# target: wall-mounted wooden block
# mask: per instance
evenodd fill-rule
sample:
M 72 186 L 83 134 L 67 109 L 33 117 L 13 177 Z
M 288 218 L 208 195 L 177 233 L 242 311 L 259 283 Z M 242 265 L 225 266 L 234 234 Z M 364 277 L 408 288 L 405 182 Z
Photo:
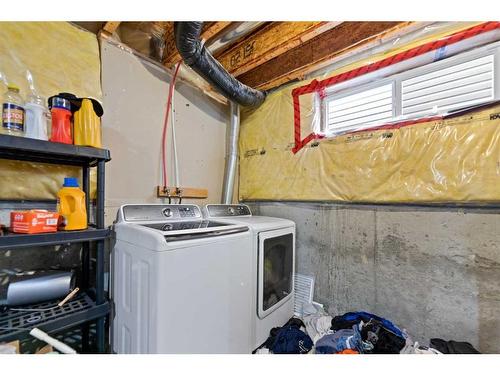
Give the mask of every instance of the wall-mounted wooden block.
M 178 198 L 183 197 L 181 198 L 200 199 L 206 199 L 208 196 L 208 190 L 206 189 L 195 188 L 185 187 L 171 187 L 157 186 L 157 196 L 161 198 L 167 198 L 169 197 L 174 198 Z

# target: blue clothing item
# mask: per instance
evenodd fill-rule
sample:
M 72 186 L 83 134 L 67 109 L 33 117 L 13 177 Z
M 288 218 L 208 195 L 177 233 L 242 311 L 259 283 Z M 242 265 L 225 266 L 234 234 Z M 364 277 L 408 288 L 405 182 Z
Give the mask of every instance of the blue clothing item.
M 274 342 L 271 348 L 274 354 L 304 354 L 310 351 L 313 346 L 313 342 L 309 336 L 297 327 L 292 325 L 293 326 L 285 326 L 279 329 Z
M 402 338 L 406 339 L 406 335 L 395 325 L 390 321 L 373 314 L 366 312 L 363 311 L 359 312 L 349 312 L 341 316 L 334 317 L 332 320 L 332 330 L 335 330 L 344 328 L 349 327 L 362 321 L 367 322 L 371 319 L 375 319 L 381 323 L 383 327 L 392 332 L 396 335 Z
M 326 335 L 320 339 L 316 343 L 316 353 L 321 354 L 331 354 L 335 353 L 340 352 L 346 349 L 351 349 L 356 350 L 361 353 L 363 352 L 363 345 L 359 329 L 357 325 L 354 325 L 352 329 L 345 329 L 339 330 L 332 334 Z

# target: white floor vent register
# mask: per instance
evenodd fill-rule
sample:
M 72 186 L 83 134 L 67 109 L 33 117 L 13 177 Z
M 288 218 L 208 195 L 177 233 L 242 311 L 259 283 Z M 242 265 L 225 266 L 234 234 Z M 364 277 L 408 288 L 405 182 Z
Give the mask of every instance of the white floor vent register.
M 303 306 L 312 303 L 313 299 L 315 278 L 313 276 L 309 276 L 300 274 L 295 274 L 294 283 L 295 294 L 294 311 L 294 315 L 299 317 L 303 315 Z

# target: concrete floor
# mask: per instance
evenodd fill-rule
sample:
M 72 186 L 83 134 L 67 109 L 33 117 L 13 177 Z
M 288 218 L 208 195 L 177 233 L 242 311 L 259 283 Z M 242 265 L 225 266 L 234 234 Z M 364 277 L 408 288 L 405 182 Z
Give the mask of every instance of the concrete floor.
M 285 203 L 250 203 L 255 214 L 287 218 L 297 223 L 297 272 L 316 276 L 315 300 L 325 305 L 332 316 L 356 310 L 368 311 L 387 318 L 408 331 L 414 339 L 425 345 L 429 345 L 429 339 L 437 337 L 449 340 L 468 341 L 483 353 L 500 353 L 500 210 L 416 208 L 399 208 L 379 206 L 351 206 L 327 204 Z

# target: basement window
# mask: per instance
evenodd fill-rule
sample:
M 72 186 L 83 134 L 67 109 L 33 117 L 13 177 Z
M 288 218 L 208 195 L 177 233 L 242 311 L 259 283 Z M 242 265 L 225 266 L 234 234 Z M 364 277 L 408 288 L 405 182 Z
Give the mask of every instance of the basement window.
M 458 108 L 462 108 L 489 101 L 494 99 L 494 55 L 473 59 L 466 62 L 452 65 L 448 67 L 429 71 L 428 73 L 420 74 L 412 78 L 402 80 L 401 85 L 402 96 L 401 100 L 402 114 L 411 117 L 437 114 Z
M 333 95 L 327 96 L 324 101 L 326 129 L 324 133 L 329 134 L 342 133 L 368 127 L 383 122 L 391 121 L 394 116 L 394 94 L 393 83 L 384 84 L 384 85 L 343 96 Z
M 500 75 L 498 69 L 500 62 L 500 42 L 396 74 L 381 77 L 377 81 L 355 87 L 356 81 L 365 79 L 361 76 L 348 82 L 326 88 L 326 94 L 317 107 L 321 109 L 321 124 L 319 133 L 329 137 L 358 130 L 368 129 L 395 122 L 446 114 L 453 111 L 500 100 Z

